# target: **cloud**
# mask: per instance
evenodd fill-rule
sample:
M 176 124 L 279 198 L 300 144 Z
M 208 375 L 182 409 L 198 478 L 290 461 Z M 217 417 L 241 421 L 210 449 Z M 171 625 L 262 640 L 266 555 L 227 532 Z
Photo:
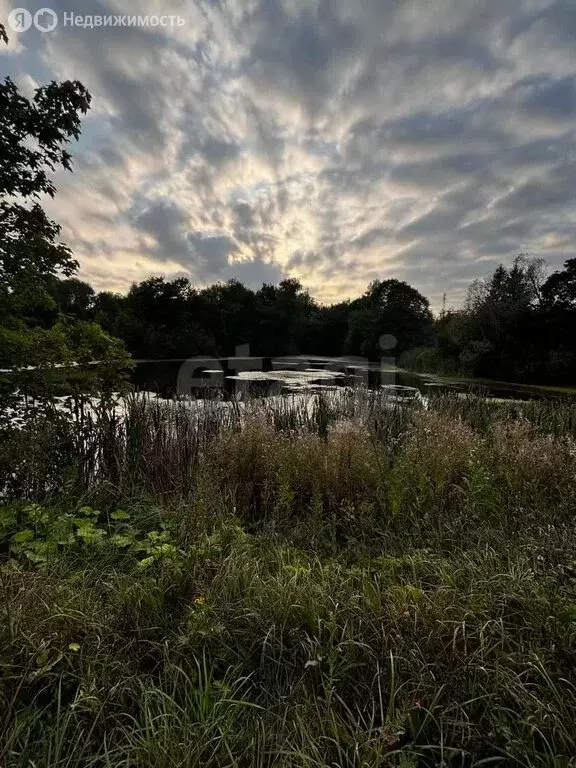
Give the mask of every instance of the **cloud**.
M 141 231 L 152 236 L 155 242 L 154 251 L 156 256 L 161 259 L 174 259 L 179 260 L 184 258 L 188 252 L 186 235 L 184 231 L 188 218 L 183 210 L 173 201 L 165 199 L 159 199 L 148 204 L 144 209 L 134 217 L 134 226 Z
M 53 78 L 81 79 L 94 94 L 93 109 L 84 121 L 81 143 L 73 146 L 76 173 L 57 175 L 58 196 L 48 206 L 82 265 L 82 274 L 100 287 L 121 289 L 153 272 L 188 274 L 199 283 L 228 278 L 272 282 L 288 275 L 301 279 L 324 302 L 359 295 L 374 276 L 407 279 L 430 296 L 437 309 L 445 292 L 453 305 L 463 299 L 467 281 L 490 271 L 501 260 L 509 262 L 521 249 L 549 258 L 553 266 L 576 253 L 573 239 L 576 178 L 576 18 L 572 0 L 366 0 L 193 0 L 187 4 L 142 0 L 138 14 L 179 14 L 186 22 L 180 27 L 57 28 L 53 34 L 22 33 L 4 60 L 6 70 L 23 82 L 46 82 Z M 92 0 L 87 14 L 134 14 L 127 0 Z M 55 0 L 54 10 L 65 11 L 63 0 Z
M 233 205 L 233 212 L 240 227 L 248 229 L 254 226 L 254 212 L 251 206 L 246 201 L 239 201 Z
M 576 76 L 567 76 L 559 79 L 555 79 L 548 76 L 539 76 L 522 81 L 517 85 L 517 89 L 525 94 L 519 106 L 525 114 L 555 120 L 567 120 L 573 118 L 576 114 Z
M 246 261 L 235 262 L 227 266 L 220 275 L 221 280 L 237 279 L 245 285 L 254 290 L 259 289 L 263 283 L 278 284 L 286 275 L 279 265 L 266 262 L 261 259 L 257 258 Z
M 204 277 L 211 276 L 218 277 L 229 264 L 229 258 L 237 249 L 235 242 L 227 235 L 196 232 L 189 232 L 186 237 L 190 250 L 195 271 Z

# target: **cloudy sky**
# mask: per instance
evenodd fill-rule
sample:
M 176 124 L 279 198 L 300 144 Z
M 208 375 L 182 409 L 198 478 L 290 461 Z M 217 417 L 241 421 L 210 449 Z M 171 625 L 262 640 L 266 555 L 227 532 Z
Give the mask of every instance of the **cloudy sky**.
M 445 292 L 450 306 L 461 303 L 468 283 L 523 251 L 546 258 L 554 267 L 576 254 L 576 0 L 186 0 L 78 0 L 76 5 L 60 0 L 49 5 L 60 14 L 177 14 L 184 20 L 183 26 L 85 29 L 59 26 L 52 32 L 11 32 L 10 48 L 2 50 L 2 73 L 12 75 L 26 92 L 51 79 L 80 79 L 93 95 L 93 108 L 85 120 L 81 142 L 74 147 L 75 172 L 57 176 L 58 194 L 49 208 L 81 263 L 81 276 L 100 289 L 122 290 L 151 274 L 188 275 L 198 286 L 235 277 L 252 286 L 296 276 L 324 303 L 361 294 L 372 279 L 394 277 L 407 280 L 427 295 L 437 310 Z M 0 1 L 0 17 L 4 23 L 14 4 L 35 11 L 42 3 Z

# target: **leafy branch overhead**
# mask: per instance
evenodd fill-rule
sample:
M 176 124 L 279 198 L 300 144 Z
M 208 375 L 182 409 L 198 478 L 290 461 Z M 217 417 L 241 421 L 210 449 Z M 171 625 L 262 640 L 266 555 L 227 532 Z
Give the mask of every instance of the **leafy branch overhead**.
M 53 82 L 37 89 L 32 99 L 26 98 L 8 76 L 0 85 L 0 361 L 3 367 L 40 366 L 109 358 L 121 366 L 127 362 L 121 343 L 112 339 L 95 324 L 63 316 L 48 291 L 49 282 L 59 276 L 71 277 L 79 267 L 71 251 L 60 239 L 61 227 L 47 216 L 40 202 L 43 195 L 54 196 L 56 190 L 51 175 L 60 168 L 72 171 L 72 158 L 67 148 L 70 141 L 80 138 L 81 118 L 90 108 L 91 96 L 79 81 Z M 0 40 L 8 42 L 5 28 L 0 25 Z M 18 386 L 26 386 L 34 377 L 30 376 Z
M 37 89 L 32 101 L 22 95 L 13 81 L 8 76 L 0 86 L 0 194 L 3 198 L 0 204 L 0 274 L 3 290 L 13 289 L 21 279 L 28 281 L 61 271 L 68 276 L 76 270 L 77 264 L 68 248 L 59 242 L 60 227 L 48 218 L 37 201 L 44 194 L 54 196 L 55 188 L 50 176 L 59 166 L 71 171 L 72 159 L 66 148 L 71 139 L 79 139 L 81 123 L 80 115 L 86 113 L 90 106 L 91 96 L 81 83 L 68 81 L 59 84 L 55 82 Z M 0 36 L 6 40 L 5 30 Z M 32 205 L 24 205 L 28 201 L 32 201 Z

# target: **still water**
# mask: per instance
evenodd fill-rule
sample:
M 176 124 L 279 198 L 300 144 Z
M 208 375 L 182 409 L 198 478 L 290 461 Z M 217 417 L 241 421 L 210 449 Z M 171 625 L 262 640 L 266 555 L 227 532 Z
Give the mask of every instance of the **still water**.
M 138 360 L 131 377 L 136 390 L 155 392 L 161 396 L 170 398 L 179 394 L 190 393 L 205 396 L 211 391 L 219 391 L 231 396 L 238 391 L 240 384 L 253 383 L 265 395 L 268 383 L 276 381 L 276 387 L 284 391 L 297 389 L 312 385 L 363 385 L 373 389 L 385 385 L 413 387 L 425 396 L 444 391 L 473 391 L 484 396 L 518 399 L 543 398 L 553 396 L 535 388 L 510 384 L 488 384 L 477 382 L 442 379 L 429 374 L 420 374 L 404 370 L 391 365 L 370 364 L 353 359 L 309 357 L 260 358 L 252 357 L 237 357 L 217 359 L 205 357 L 192 360 Z M 331 372 L 335 376 L 330 380 Z

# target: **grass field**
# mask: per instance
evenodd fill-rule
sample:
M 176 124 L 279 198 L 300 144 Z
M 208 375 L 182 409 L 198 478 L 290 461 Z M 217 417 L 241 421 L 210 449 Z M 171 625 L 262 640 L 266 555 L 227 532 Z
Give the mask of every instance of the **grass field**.
M 568 401 L 506 405 L 435 397 L 429 409 L 392 407 L 381 394 L 358 392 L 342 399 L 316 398 L 313 408 L 299 400 L 216 410 L 129 400 L 124 416 L 104 407 L 71 421 L 44 409 L 19 426 L 5 429 L 0 455 L 5 501 L 0 512 L 0 766 L 12 766 L 280 766 L 570 766 L 576 753 L 576 533 L 576 407 Z

